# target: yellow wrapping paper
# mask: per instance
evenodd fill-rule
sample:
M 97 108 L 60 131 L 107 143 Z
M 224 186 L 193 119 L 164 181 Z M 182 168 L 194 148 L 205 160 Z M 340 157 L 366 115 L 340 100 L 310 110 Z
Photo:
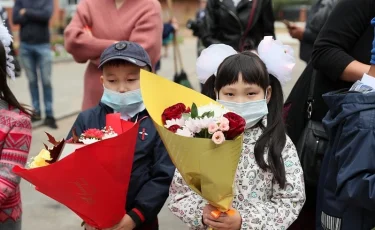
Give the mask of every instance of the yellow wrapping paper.
M 215 145 L 211 139 L 182 137 L 169 131 L 163 126 L 161 116 L 164 110 L 169 107 L 178 103 L 182 103 L 190 107 L 194 101 L 198 107 L 212 103 L 216 104 L 217 102 L 193 90 L 180 85 L 149 72 L 142 71 L 140 83 L 141 87 L 141 91 L 144 103 L 168 152 L 173 162 L 187 184 L 194 191 L 199 194 L 211 204 L 223 212 L 228 211 L 231 207 L 233 196 L 233 185 L 236 171 L 242 148 L 242 135 L 235 140 L 227 141 L 220 145 Z

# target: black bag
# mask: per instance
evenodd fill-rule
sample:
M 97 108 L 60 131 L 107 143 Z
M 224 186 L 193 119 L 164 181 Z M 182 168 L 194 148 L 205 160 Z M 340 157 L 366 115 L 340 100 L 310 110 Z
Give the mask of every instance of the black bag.
M 316 187 L 318 183 L 320 174 L 321 166 L 323 160 L 324 154 L 328 146 L 328 137 L 324 129 L 321 121 L 315 121 L 311 120 L 311 116 L 313 111 L 314 97 L 314 92 L 315 82 L 317 71 L 313 70 L 309 89 L 309 93 L 307 103 L 307 115 L 308 121 L 306 126 L 301 136 L 298 141 L 297 146 L 297 150 L 304 173 L 305 183 L 309 186 Z

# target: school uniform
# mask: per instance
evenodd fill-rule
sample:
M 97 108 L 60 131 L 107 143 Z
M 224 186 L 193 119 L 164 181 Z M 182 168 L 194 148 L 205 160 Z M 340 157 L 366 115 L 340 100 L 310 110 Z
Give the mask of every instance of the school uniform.
M 168 196 L 169 187 L 172 180 L 175 169 L 151 119 L 148 115 L 148 111 L 144 110 L 129 120 L 133 122 L 137 119 L 140 123 L 138 137 L 135 150 L 133 165 L 125 209 L 128 215 L 133 219 L 137 226 L 135 230 L 154 230 L 158 229 L 158 223 L 157 216 L 164 204 Z M 89 128 L 94 128 L 101 129 L 105 127 L 105 121 L 106 115 L 114 112 L 112 108 L 102 103 L 95 107 L 80 113 L 73 126 L 79 135 Z M 68 138 L 72 137 L 72 132 L 69 132 Z M 108 155 L 109 158 L 111 153 L 102 153 Z

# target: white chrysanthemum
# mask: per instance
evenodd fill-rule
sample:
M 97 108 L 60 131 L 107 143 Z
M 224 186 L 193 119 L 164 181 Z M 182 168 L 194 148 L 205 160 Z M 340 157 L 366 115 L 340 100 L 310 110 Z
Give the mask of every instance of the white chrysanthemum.
M 111 138 L 118 136 L 118 134 L 114 132 L 109 132 L 107 133 L 106 133 L 103 135 L 102 140 L 108 139 Z
M 185 119 L 183 118 L 179 118 L 181 119 L 176 119 L 166 120 L 166 125 L 163 126 L 168 129 L 169 128 L 174 125 L 177 125 L 181 127 L 185 125 Z
M 194 135 L 188 128 L 184 127 L 184 128 L 180 129 L 179 128 L 176 132 L 177 135 L 188 137 L 193 137 Z
M 83 138 L 79 139 L 80 143 L 81 141 L 82 143 L 87 145 L 92 144 L 99 141 L 98 139 L 90 138 Z
M 189 129 L 190 131 L 194 133 L 198 133 L 202 131 L 202 129 L 204 129 L 208 128 L 209 124 L 217 121 L 217 118 L 212 117 L 210 118 L 207 117 L 203 118 L 194 118 L 196 119 L 190 118 L 185 121 L 185 127 Z
M 216 104 L 211 103 L 208 105 L 198 107 L 198 115 L 201 116 L 205 113 L 208 112 L 214 112 L 214 117 L 217 118 L 221 117 L 225 114 L 229 112 L 229 110 L 225 108 L 221 105 L 218 105 Z

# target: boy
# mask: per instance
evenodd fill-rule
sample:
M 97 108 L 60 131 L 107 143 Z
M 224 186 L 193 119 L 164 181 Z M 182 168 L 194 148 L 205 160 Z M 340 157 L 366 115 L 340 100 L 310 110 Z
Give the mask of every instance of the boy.
M 75 128 L 78 135 L 90 128 L 95 128 L 102 129 L 105 125 L 105 120 L 106 114 L 117 112 L 121 113 L 121 118 L 134 122 L 143 119 L 140 124 L 139 131 L 139 137 L 137 141 L 131 177 L 127 199 L 126 209 L 127 213 L 118 225 L 111 229 L 131 229 L 154 230 L 158 229 L 157 215 L 163 206 L 168 196 L 169 188 L 175 169 L 161 140 L 147 112 L 143 103 L 140 91 L 140 70 L 143 69 L 150 71 L 152 70 L 150 58 L 144 49 L 138 44 L 131 42 L 118 42 L 105 50 L 101 56 L 99 68 L 101 68 L 103 73 L 100 79 L 104 88 L 104 92 L 100 103 L 95 107 L 80 113 L 72 128 Z M 87 230 L 93 229 L 89 226 L 85 226 Z M 71 138 L 71 131 L 68 137 Z
M 355 83 L 349 91 L 345 90 L 329 93 L 323 96 L 330 110 L 323 121 L 330 140 L 329 147 L 324 157 L 318 191 L 316 229 L 335 230 L 366 230 L 375 229 L 375 126 L 375 41 L 374 39 L 372 54 L 370 71 L 363 76 L 362 80 Z M 375 17 L 372 21 L 372 25 L 375 26 Z

